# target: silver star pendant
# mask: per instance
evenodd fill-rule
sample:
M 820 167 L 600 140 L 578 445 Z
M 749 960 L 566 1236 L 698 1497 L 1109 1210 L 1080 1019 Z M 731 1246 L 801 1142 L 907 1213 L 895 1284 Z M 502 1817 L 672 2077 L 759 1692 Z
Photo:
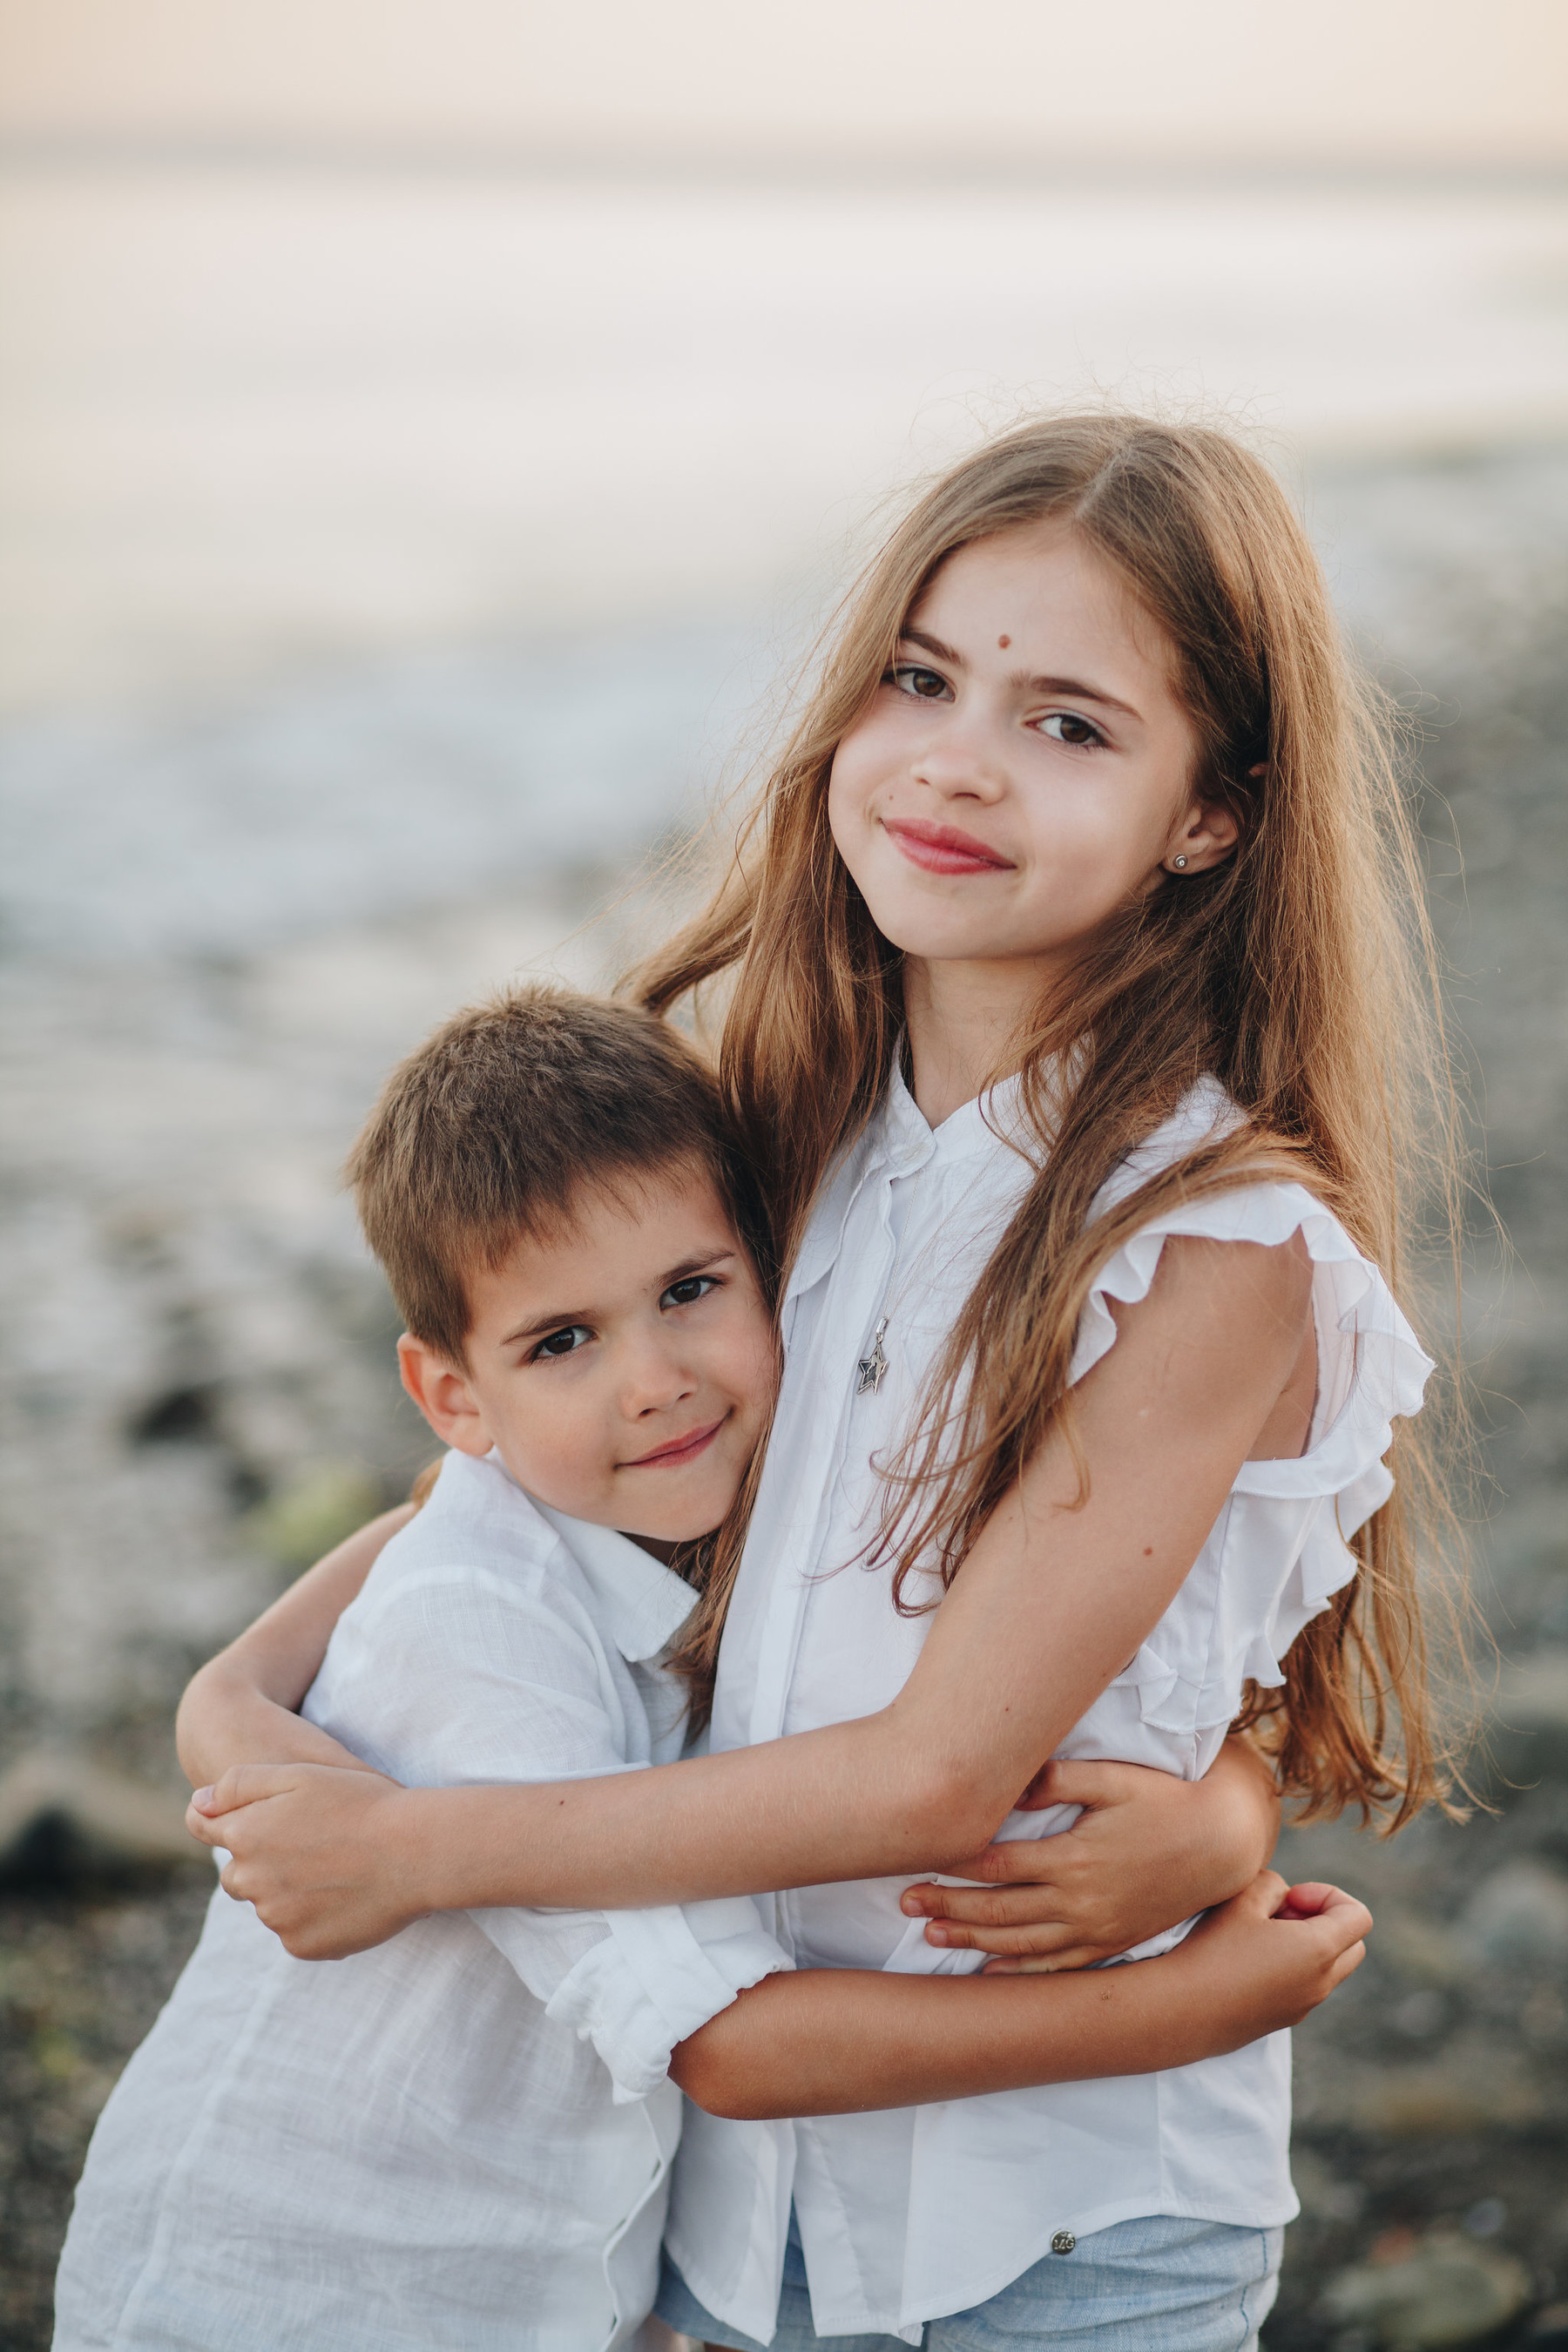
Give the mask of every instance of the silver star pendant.
M 888 1328 L 888 1318 L 884 1318 L 876 1325 L 871 1353 L 858 1363 L 858 1375 L 856 1394 L 877 1393 L 889 1367 L 882 1345 L 883 1336 Z

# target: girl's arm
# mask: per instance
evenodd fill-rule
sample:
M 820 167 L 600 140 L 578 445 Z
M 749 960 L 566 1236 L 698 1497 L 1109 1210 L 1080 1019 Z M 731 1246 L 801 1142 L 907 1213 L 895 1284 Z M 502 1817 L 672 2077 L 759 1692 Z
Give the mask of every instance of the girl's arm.
M 337 1618 L 357 1595 L 384 1545 L 415 1513 L 407 1504 L 378 1517 L 342 1542 L 284 1593 L 254 1624 L 195 1674 L 184 1695 L 176 1718 L 176 1741 L 181 1765 L 194 1787 L 216 1780 L 233 1766 L 258 1757 L 365 1769 L 344 1746 L 295 1713 L 320 1668 Z
M 917 1665 L 898 1698 L 877 1715 L 752 1748 L 596 1781 L 498 1789 L 401 1790 L 377 1777 L 332 1775 L 308 1766 L 244 1769 L 196 1801 L 195 1832 L 233 1853 L 223 1880 L 298 1952 L 319 1958 L 363 1948 L 431 1909 L 533 1905 L 617 1908 L 836 1880 L 965 1869 L 1079 1717 L 1134 1654 L 1176 1593 L 1295 1370 L 1309 1327 L 1310 1268 L 1301 1247 L 1168 1238 L 1148 1297 L 1118 1312 L 1119 1341 L 1076 1389 L 1077 1433 L 1089 1477 L 1086 1497 L 1065 1435 L 1054 1431 L 986 1525 L 939 1610 Z
M 1161 1769 L 1116 1762 L 1050 1762 L 1019 1802 L 1024 1810 L 1071 1802 L 1084 1809 L 1071 1829 L 1044 1840 L 1016 1839 L 989 1847 L 963 1874 L 987 1882 L 982 1888 L 927 1884 L 908 1888 L 900 1906 L 908 1916 L 926 1916 L 928 1943 L 974 1948 L 994 1956 L 990 1972 L 1042 1972 L 1081 1968 L 1121 1953 L 1184 1918 L 1240 1894 L 1267 1865 L 1278 1842 L 1281 1808 L 1277 1779 L 1269 1763 L 1247 1738 L 1232 1735 L 1202 1780 L 1188 1783 Z
M 906 2105 L 1058 2082 L 1155 2072 L 1224 2053 L 1300 2021 L 1361 1962 L 1372 1917 L 1363 1906 L 1338 1889 L 1320 1885 L 1290 1888 L 1268 1872 L 1199 1926 L 1170 1957 L 1051 1979 L 894 1976 L 873 1970 L 821 1969 L 773 1975 L 753 1987 L 675 2050 L 670 2074 L 693 2101 L 713 2113 L 742 2118 L 820 2115 Z

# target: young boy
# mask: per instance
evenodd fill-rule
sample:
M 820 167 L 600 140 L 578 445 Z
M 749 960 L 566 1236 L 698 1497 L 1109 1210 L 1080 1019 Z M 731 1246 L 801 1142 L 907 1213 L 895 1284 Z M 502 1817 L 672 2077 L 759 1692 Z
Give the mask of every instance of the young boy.
M 1171 1959 L 1113 1973 L 1140 1984 L 1108 2005 L 1100 1979 L 924 1979 L 826 1970 L 796 1975 L 749 1896 L 637 1912 L 496 1911 L 426 1916 L 377 1948 L 319 1965 L 292 1958 L 247 1906 L 216 1894 L 200 1947 L 100 2121 L 60 2268 L 57 2352 L 396 2351 L 606 2352 L 635 2338 L 651 2305 L 680 2099 L 668 2076 L 673 2052 L 694 2095 L 731 2111 L 789 2113 L 825 2095 L 860 2106 L 1191 2060 L 1300 2016 L 1342 1970 L 1365 1916 L 1358 1908 L 1281 1931 L 1277 1883 L 1230 1906 Z M 425 1510 L 386 1547 L 335 1633 L 302 1712 L 369 1764 L 408 1783 L 557 1780 L 671 1760 L 682 1748 L 684 1691 L 661 1663 L 696 1599 L 670 1560 L 703 1567 L 700 1544 L 730 1514 L 767 1420 L 776 1370 L 761 1218 L 711 1080 L 674 1032 L 631 1008 L 531 990 L 458 1017 L 395 1073 L 351 1161 L 361 1216 L 409 1326 L 399 1349 L 405 1387 L 449 1451 Z

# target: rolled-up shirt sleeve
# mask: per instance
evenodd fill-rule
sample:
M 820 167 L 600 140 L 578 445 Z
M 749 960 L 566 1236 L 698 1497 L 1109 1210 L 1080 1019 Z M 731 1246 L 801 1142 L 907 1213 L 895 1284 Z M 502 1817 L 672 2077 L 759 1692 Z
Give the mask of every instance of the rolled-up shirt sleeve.
M 626 1728 L 603 1675 L 599 1635 L 561 1601 L 483 1570 L 453 1570 L 403 1581 L 360 1621 L 349 1656 L 341 1655 L 337 1696 L 352 1702 L 360 1754 L 405 1781 L 422 1785 L 569 1780 L 646 1768 L 626 1755 Z M 767 1975 L 795 1964 L 766 1927 L 757 1901 L 746 1896 L 639 1910 L 476 1909 L 469 1915 L 555 2021 L 592 2042 L 612 2077 L 617 2101 L 645 2097 L 667 2074 L 673 2048 Z M 418 1658 L 417 1675 L 388 1675 L 388 1654 Z M 331 1703 L 316 1717 L 332 1728 Z
M 645 2096 L 667 2075 L 673 2049 L 765 1976 L 795 1965 L 763 1925 L 753 1898 L 738 1897 L 637 1911 L 565 1915 L 517 1911 L 472 1915 L 533 1990 L 546 2002 L 547 2015 L 591 2041 L 613 2078 L 617 2100 Z M 533 1923 L 565 1917 L 605 1928 L 552 1987 L 553 1942 L 539 1937 Z

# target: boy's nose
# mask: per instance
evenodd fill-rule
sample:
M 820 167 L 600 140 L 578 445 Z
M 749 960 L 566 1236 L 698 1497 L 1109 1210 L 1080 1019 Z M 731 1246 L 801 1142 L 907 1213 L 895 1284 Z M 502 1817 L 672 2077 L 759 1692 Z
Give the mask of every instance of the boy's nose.
M 629 1349 L 622 1366 L 622 1407 L 629 1419 L 642 1419 L 654 1412 L 669 1409 L 691 1391 L 695 1383 L 676 1355 L 653 1339 L 646 1343 Z

